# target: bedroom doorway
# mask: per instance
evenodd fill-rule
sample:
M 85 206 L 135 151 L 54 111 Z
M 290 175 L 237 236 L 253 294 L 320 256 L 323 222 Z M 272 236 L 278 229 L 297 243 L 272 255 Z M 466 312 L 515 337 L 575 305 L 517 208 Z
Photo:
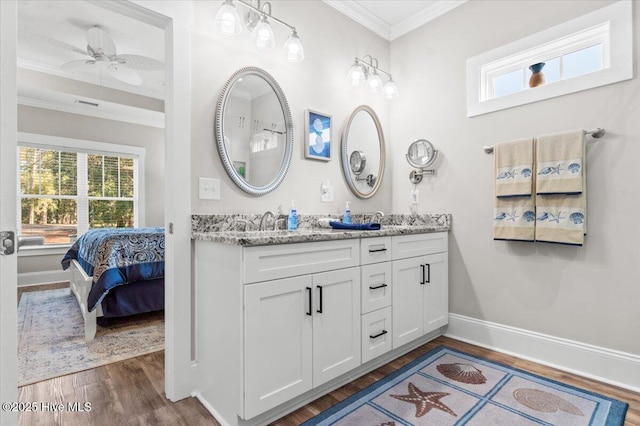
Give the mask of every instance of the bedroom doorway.
M 180 143 L 190 137 L 190 94 L 183 89 L 189 83 L 189 24 L 191 13 L 189 3 L 141 1 L 137 2 L 100 2 L 100 7 L 111 13 L 117 13 L 164 29 L 167 72 L 165 108 L 166 123 L 165 132 L 165 147 L 164 224 L 167 231 L 172 227 L 173 233 L 167 233 L 166 274 L 165 298 L 168 302 L 165 308 L 166 349 L 165 356 L 165 390 L 168 398 L 175 401 L 188 396 L 191 388 L 190 315 L 190 194 L 183 189 L 190 186 L 190 149 Z M 17 39 L 17 1 L 2 1 L 2 20 L 2 153 L 0 160 L 0 194 L 1 200 L 0 222 L 2 228 L 16 232 L 17 214 L 16 203 L 6 200 L 16 200 L 16 173 L 17 87 L 16 83 L 17 67 L 16 53 Z M 2 400 L 16 401 L 16 337 L 17 255 L 0 258 L 1 312 L 1 352 Z M 16 418 L 3 413 L 1 424 L 12 424 Z M 176 289 L 176 277 L 180 277 L 181 287 Z

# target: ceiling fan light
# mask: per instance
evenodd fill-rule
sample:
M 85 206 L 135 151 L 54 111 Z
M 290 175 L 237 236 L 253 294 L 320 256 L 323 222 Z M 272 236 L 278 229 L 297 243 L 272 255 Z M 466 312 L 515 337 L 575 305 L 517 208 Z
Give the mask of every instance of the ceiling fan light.
M 361 87 L 365 85 L 366 79 L 366 72 L 362 65 L 358 64 L 357 60 L 351 67 L 348 72 L 347 76 L 350 84 L 354 87 Z
M 383 89 L 384 97 L 387 99 L 394 99 L 399 97 L 399 93 L 398 88 L 396 84 L 391 77 L 390 80 L 384 85 Z
M 252 32 L 251 36 L 251 40 L 254 45 L 259 49 L 264 49 L 273 48 L 275 45 L 275 39 L 271 25 L 267 21 L 264 14 Z
M 226 0 L 218 11 L 214 20 L 214 28 L 219 32 L 226 35 L 235 35 L 240 34 L 242 30 L 241 19 L 235 6 L 231 0 Z
M 297 34 L 295 28 L 285 43 L 283 49 L 287 57 L 288 61 L 293 62 L 300 62 L 304 60 L 304 49 L 300 39 Z
M 381 79 L 376 70 L 375 69 L 372 75 L 371 75 L 367 81 L 367 85 L 371 94 L 378 94 L 382 91 L 383 85 L 382 79 Z

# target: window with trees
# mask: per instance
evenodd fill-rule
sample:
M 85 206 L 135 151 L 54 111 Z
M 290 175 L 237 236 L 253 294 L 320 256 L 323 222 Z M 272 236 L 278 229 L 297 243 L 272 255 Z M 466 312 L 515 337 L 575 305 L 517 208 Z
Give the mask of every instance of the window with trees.
M 18 156 L 19 190 L 19 228 L 22 236 L 43 236 L 45 244 L 70 244 L 82 233 L 91 228 L 140 226 L 138 219 L 138 174 L 138 155 L 122 153 L 94 152 L 87 150 L 78 150 L 73 147 L 47 146 L 36 144 L 23 144 L 19 142 Z

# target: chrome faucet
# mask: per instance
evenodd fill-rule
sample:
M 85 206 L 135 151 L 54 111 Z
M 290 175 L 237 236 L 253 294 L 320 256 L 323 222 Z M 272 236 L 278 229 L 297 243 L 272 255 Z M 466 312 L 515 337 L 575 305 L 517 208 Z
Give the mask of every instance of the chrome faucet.
M 275 229 L 275 221 L 276 217 L 272 211 L 266 211 L 262 216 L 260 221 L 259 230 L 262 231 L 267 230 L 268 220 L 269 215 L 274 221 L 274 231 Z
M 378 216 L 381 219 L 384 215 L 385 214 L 381 211 L 375 211 L 377 212 L 373 213 L 371 217 L 369 222 L 372 223 L 376 223 L 375 221 Z

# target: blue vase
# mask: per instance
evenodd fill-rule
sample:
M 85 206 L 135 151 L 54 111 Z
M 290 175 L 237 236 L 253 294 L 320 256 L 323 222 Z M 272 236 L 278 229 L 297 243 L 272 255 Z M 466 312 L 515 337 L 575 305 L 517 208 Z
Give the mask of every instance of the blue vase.
M 529 82 L 529 87 L 534 88 L 532 87 L 537 87 L 545 84 L 545 78 L 542 70 L 546 63 L 542 62 L 541 63 L 537 63 L 528 67 L 532 72 Z

